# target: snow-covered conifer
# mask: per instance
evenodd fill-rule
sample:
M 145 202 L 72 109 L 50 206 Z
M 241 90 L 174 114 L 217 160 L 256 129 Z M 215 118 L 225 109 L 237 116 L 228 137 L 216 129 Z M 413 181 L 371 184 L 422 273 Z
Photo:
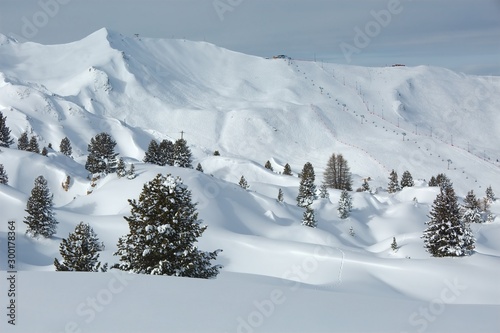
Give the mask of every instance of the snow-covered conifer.
M 71 156 L 72 152 L 72 148 L 70 140 L 66 137 L 65 137 L 61 140 L 60 147 L 60 152 L 65 155 L 67 156 Z
M 174 144 L 169 140 L 165 139 L 160 142 L 160 143 L 158 147 L 158 164 L 162 166 L 168 165 L 173 166 L 175 162 L 174 153 Z M 190 159 L 188 163 L 191 163 Z M 189 151 L 189 155 L 190 157 L 190 153 Z
M 25 217 L 24 221 L 28 226 L 26 233 L 33 237 L 40 235 L 47 238 L 50 237 L 56 233 L 56 227 L 58 223 L 54 217 L 52 195 L 48 187 L 46 179 L 42 176 L 40 176 L 35 179 L 34 186 L 28 199 L 26 211 L 29 215 Z
M 70 233 L 67 239 L 63 239 L 59 247 L 59 251 L 63 259 L 62 263 L 56 258 L 54 261 L 54 265 L 57 271 L 97 272 L 100 270 L 104 272 L 107 270 L 107 263 L 101 267 L 101 262 L 99 262 L 99 254 L 98 252 L 102 250 L 103 246 L 99 241 L 97 236 L 89 224 L 87 224 L 80 222 L 75 228 L 74 232 Z
M 296 200 L 299 207 L 306 207 L 312 204 L 316 197 L 316 185 L 314 184 L 315 180 L 315 176 L 314 169 L 311 163 L 307 162 L 304 166 L 301 173 L 301 179 L 299 188 L 299 192 Z
M 315 214 L 313 209 L 309 206 L 307 206 L 306 209 L 303 214 L 302 225 L 314 228 L 317 226 L 317 222 L 315 218 Z
M 24 151 L 28 150 L 29 146 L 29 141 L 28 134 L 27 132 L 23 132 L 18 139 L 18 150 L 24 150 Z
M 152 139 L 149 144 L 144 157 L 142 162 L 154 164 L 159 164 L 159 148 L 158 144 L 156 140 Z
M 393 237 L 393 240 L 391 244 L 391 248 L 394 252 L 395 251 L 398 249 L 398 245 L 395 237 Z
M 91 142 L 88 146 L 88 150 L 89 154 L 85 166 L 86 170 L 93 174 L 106 173 L 111 173 L 116 171 L 118 161 L 117 159 L 118 153 L 115 153 L 114 148 L 115 150 L 116 143 L 113 139 L 108 133 L 102 132 L 91 138 Z
M 242 175 L 239 181 L 239 185 L 244 189 L 248 189 L 249 187 L 249 186 L 244 176 Z
M 348 191 L 346 190 L 342 190 L 338 205 L 338 215 L 341 219 L 345 219 L 349 216 L 352 209 L 352 198 Z
M 221 266 L 211 264 L 220 250 L 212 252 L 201 251 L 194 245 L 205 230 L 207 226 L 202 226 L 196 211 L 196 204 L 191 203 L 191 193 L 183 183 L 180 178 L 169 175 L 165 176 L 158 174 L 153 180 L 145 184 L 138 200 L 129 200 L 131 207 L 131 215 L 124 218 L 129 224 L 129 234 L 120 238 L 118 244 L 118 251 L 114 254 L 120 257 L 118 268 L 136 273 L 159 275 L 169 275 L 202 278 L 216 277 Z
M 10 135 L 11 131 L 7 125 L 6 122 L 6 117 L 5 115 L 4 117 L 2 112 L 0 112 L 0 147 L 4 147 L 8 148 L 14 141 L 11 137 Z
M 389 180 L 388 187 L 387 189 L 388 193 L 395 193 L 400 190 L 400 188 L 398 180 L 398 176 L 395 170 L 392 170 L 390 174 Z
M 486 192 L 486 197 L 489 202 L 492 203 L 496 200 L 495 195 L 492 189 L 491 185 L 487 187 Z
M 271 171 L 275 171 L 274 170 L 272 166 L 270 161 L 269 160 L 267 161 L 266 162 L 264 166 L 265 168 Z
M 425 249 L 434 257 L 457 256 L 461 256 L 470 255 L 474 249 L 474 245 L 475 241 L 469 224 L 462 222 L 456 195 L 451 183 L 445 183 L 440 188 L 440 192 L 434 201 L 430 213 L 430 220 L 426 222 L 427 227 L 423 234 L 424 244 Z
M 463 222 L 468 223 L 480 223 L 484 222 L 481 214 L 480 201 L 476 197 L 472 189 L 464 199 L 463 205 L 460 208 L 461 217 Z
M 198 163 L 196 169 L 196 170 L 200 172 L 204 172 L 203 168 L 201 164 L 202 163 Z
M 363 192 L 370 192 L 371 190 L 368 182 L 367 179 L 364 179 L 361 188 Z
M 185 168 L 192 168 L 192 157 L 191 152 L 189 148 L 185 139 L 178 139 L 175 143 L 173 148 L 174 166 Z
M 292 176 L 293 174 L 290 166 L 287 162 L 284 167 L 283 174 L 284 175 Z
M 329 198 L 329 194 L 327 186 L 323 183 L 319 188 L 319 197 L 323 199 L 327 199 Z
M 4 165 L 2 164 L 0 164 L 0 184 L 4 184 L 4 185 L 8 184 L 8 176 L 4 168 Z
M 277 200 L 278 202 L 282 203 L 284 200 L 283 192 L 281 188 L 279 188 Z
M 413 187 L 414 185 L 413 177 L 412 177 L 411 173 L 407 170 L 403 172 L 401 179 L 401 188 L 408 187 Z
M 117 175 L 119 178 L 123 177 L 127 175 L 127 171 L 126 170 L 124 160 L 120 157 L 118 161 L 117 167 L 116 170 Z

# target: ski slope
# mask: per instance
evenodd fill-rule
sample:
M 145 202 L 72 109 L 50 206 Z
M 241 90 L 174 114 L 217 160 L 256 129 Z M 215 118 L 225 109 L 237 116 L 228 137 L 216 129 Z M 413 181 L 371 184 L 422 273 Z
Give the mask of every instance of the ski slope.
M 15 145 L 0 150 L 0 161 L 9 176 L 9 185 L 0 185 L 0 225 L 1 271 L 7 271 L 7 221 L 16 221 L 17 326 L 9 325 L 4 317 L 0 325 L 2 332 L 301 332 L 496 332 L 499 323 L 500 291 L 497 280 L 500 273 L 500 221 L 472 226 L 477 241 L 474 255 L 464 258 L 431 258 L 425 251 L 421 237 L 427 215 L 439 189 L 427 187 L 426 180 L 440 172 L 447 173 L 461 199 L 471 189 L 481 198 L 487 186 L 500 193 L 499 133 L 500 83 L 499 77 L 478 77 L 427 66 L 370 68 L 248 56 L 202 42 L 127 37 L 104 28 L 79 41 L 62 45 L 22 43 L 0 36 L 0 107 L 15 140 L 25 131 L 37 136 L 40 147 L 52 144 L 47 157 L 17 150 Z M 113 265 L 118 238 L 128 232 L 129 199 L 137 199 L 144 184 L 160 173 L 180 176 L 191 191 L 201 219 L 208 227 L 198 245 L 205 250 L 223 249 L 216 262 L 224 266 L 216 280 L 206 280 L 166 277 L 132 276 L 114 271 L 92 274 L 54 272 L 53 260 L 59 257 L 58 245 L 81 220 L 91 225 L 105 246 L 99 259 Z M 318 199 L 313 205 L 319 225 L 314 230 L 300 225 L 303 209 L 296 206 L 300 170 L 306 161 L 314 164 L 318 186 L 326 163 L 332 153 L 342 153 L 350 165 L 355 189 L 369 176 L 373 193 L 352 193 L 354 210 L 346 221 L 336 217 L 340 191 L 330 190 L 330 199 Z M 117 141 L 116 150 L 127 164 L 135 164 L 137 177 L 131 180 L 109 175 L 91 189 L 85 164 L 89 139 L 104 130 Z M 36 176 L 44 175 L 54 196 L 55 212 L 59 222 L 57 234 L 51 239 L 27 239 L 24 209 Z M 178 139 L 182 131 L 193 152 L 194 164 L 201 163 L 205 172 L 141 163 L 150 140 Z M 385 190 L 391 170 L 411 172 L 417 186 L 389 195 Z M 58 153 L 59 143 L 66 135 L 72 143 L 73 159 Z M 251 186 L 247 191 L 236 185 L 243 174 Z M 291 165 L 294 176 L 280 175 L 286 162 Z M 60 185 L 69 174 L 72 181 L 66 193 Z M 499 200 L 490 207 L 495 217 L 500 214 Z M 2 284 L 2 303 L 7 304 L 7 286 Z M 284 203 L 275 201 L 280 187 L 284 193 Z M 397 239 L 399 251 L 390 250 L 393 236 Z M 262 167 L 270 159 L 274 173 Z

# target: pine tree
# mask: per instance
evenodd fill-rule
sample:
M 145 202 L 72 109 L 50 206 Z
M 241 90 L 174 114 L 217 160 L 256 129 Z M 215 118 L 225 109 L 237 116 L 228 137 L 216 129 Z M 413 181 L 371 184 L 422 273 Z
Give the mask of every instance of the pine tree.
M 395 170 L 392 170 L 390 174 L 389 180 L 388 187 L 387 189 L 388 193 L 395 193 L 400 190 L 400 188 L 398 180 L 398 176 Z
M 280 204 L 281 203 L 284 201 L 284 197 L 283 192 L 281 188 L 279 188 L 277 200 Z
M 196 170 L 200 172 L 204 172 L 202 165 L 199 163 L 198 162 L 196 169 Z
M 429 187 L 437 187 L 438 185 L 436 178 L 433 176 L 432 176 L 429 181 L 428 184 Z
M 312 204 L 316 197 L 316 187 L 314 183 L 315 181 L 315 176 L 314 169 L 311 163 L 307 162 L 304 166 L 301 173 L 301 179 L 299 188 L 299 192 L 296 200 L 299 207 L 306 207 Z
M 239 181 L 239 185 L 244 189 L 248 189 L 249 187 L 249 186 L 244 176 L 242 175 Z
M 28 225 L 27 234 L 33 237 L 40 235 L 47 238 L 50 237 L 56 233 L 56 225 L 59 223 L 54 219 L 53 205 L 52 201 L 53 197 L 47 185 L 47 181 L 43 176 L 39 176 L 35 180 L 33 189 L 27 203 L 27 207 L 25 211 L 29 214 L 25 217 L 24 222 Z
M 317 222 L 315 218 L 314 210 L 309 206 L 307 206 L 306 209 L 303 214 L 302 225 L 314 228 L 316 228 L 317 224 Z
M 489 203 L 493 203 L 496 199 L 495 200 L 495 195 L 492 189 L 491 184 L 486 190 L 486 197 L 489 202 Z
M 0 112 L 0 147 L 4 147 L 8 148 L 14 141 L 11 137 L 10 135 L 11 131 L 7 125 L 6 122 L 6 116 L 4 117 L 2 112 Z
M 283 174 L 284 175 L 292 176 L 293 174 L 290 166 L 287 162 L 284 167 Z
M 393 240 L 391 244 L 391 248 L 394 252 L 397 251 L 398 247 L 398 245 L 396 241 L 396 239 L 397 238 L 393 237 Z
M 213 156 L 220 156 L 220 152 L 217 150 L 215 150 L 213 154 Z
M 108 133 L 102 132 L 91 138 L 91 142 L 88 146 L 88 150 L 89 154 L 85 166 L 86 170 L 93 174 L 106 173 L 104 174 L 115 172 L 117 165 L 117 159 L 118 153 L 115 153 L 114 149 L 116 145 L 116 143 Z
M 136 273 L 159 275 L 169 275 L 200 278 L 213 278 L 219 273 L 220 265 L 211 266 L 211 260 L 215 260 L 219 251 L 209 252 L 200 251 L 194 244 L 207 228 L 201 225 L 195 206 L 191 201 L 191 193 L 178 177 L 174 178 L 170 175 L 165 176 L 158 174 L 153 180 L 145 184 L 138 200 L 129 200 L 131 207 L 131 215 L 124 218 L 129 224 L 130 233 L 118 240 L 118 251 L 114 254 L 120 257 L 118 268 Z
M 39 146 L 38 143 L 36 136 L 32 136 L 29 142 L 27 151 L 28 151 L 39 154 L 40 152 Z
M 160 143 L 159 148 L 159 155 L 160 159 L 159 164 L 163 166 L 165 165 L 174 166 L 175 162 L 174 151 L 175 147 L 173 142 L 165 139 Z M 189 150 L 189 148 L 187 148 L 189 156 L 190 159 L 191 158 L 191 154 Z M 189 159 L 189 163 L 191 163 L 191 160 Z
M 426 222 L 427 227 L 423 234 L 424 244 L 425 249 L 434 257 L 457 256 L 463 256 L 471 254 L 474 248 L 475 241 L 468 223 L 464 223 L 461 219 L 457 198 L 451 183 L 440 186 L 440 191 L 433 203 L 429 216 L 430 220 Z
M 100 270 L 104 272 L 107 270 L 107 263 L 101 268 L 101 262 L 99 262 L 99 251 L 102 251 L 103 247 L 103 243 L 100 243 L 97 236 L 89 224 L 85 224 L 81 221 L 75 228 L 74 232 L 70 233 L 67 239 L 63 239 L 59 247 L 59 251 L 64 261 L 60 262 L 56 257 L 54 260 L 54 265 L 57 271 L 97 272 Z
M 401 182 L 401 188 L 409 187 L 413 187 L 414 186 L 414 182 L 411 173 L 408 171 L 404 171 L 402 175 Z
M 350 195 L 347 190 L 342 190 L 338 205 L 338 216 L 342 219 L 348 218 L 352 209 L 352 198 Z
M 159 159 L 160 161 L 159 154 L 159 148 L 158 144 L 156 140 L 152 139 L 149 144 L 147 150 L 143 159 L 143 162 L 148 163 L 155 164 L 159 164 Z
M 42 156 L 47 156 L 48 152 L 48 151 L 47 147 L 43 147 L 41 153 Z
M 131 164 L 129 168 L 129 171 L 127 173 L 127 178 L 130 179 L 134 179 L 136 177 L 135 170 L 135 165 L 133 164 Z
M 192 168 L 192 157 L 191 152 L 188 146 L 187 145 L 187 141 L 183 139 L 178 139 L 175 143 L 173 148 L 174 166 L 185 168 Z
M 29 147 L 29 141 L 28 134 L 27 132 L 23 132 L 20 136 L 18 140 L 18 150 L 22 150 L 27 151 Z
M 8 177 L 3 164 L 0 164 L 0 184 L 8 185 Z
M 468 223 L 480 223 L 484 222 L 480 212 L 481 210 L 480 205 L 480 201 L 476 197 L 472 189 L 464 199 L 463 205 L 460 207 L 460 211 L 461 217 L 463 222 Z
M 72 148 L 70 140 L 66 137 L 64 137 L 61 141 L 59 148 L 61 153 L 67 156 L 71 156 L 72 152 Z
M 274 170 L 272 166 L 270 161 L 268 161 L 270 160 L 266 161 L 265 166 L 265 168 L 271 171 L 275 171 Z
M 337 155 L 333 154 L 328 161 L 324 174 L 324 183 L 330 188 L 343 190 L 344 189 L 350 191 L 352 190 L 352 182 L 350 170 L 347 162 L 341 154 Z
M 437 186 L 443 187 L 441 186 L 451 185 L 451 180 L 443 173 L 441 173 L 436 176 L 436 180 Z
M 125 164 L 123 159 L 121 158 L 119 158 L 116 170 L 117 175 L 119 178 L 123 177 L 127 175 L 127 172 L 125 168 Z

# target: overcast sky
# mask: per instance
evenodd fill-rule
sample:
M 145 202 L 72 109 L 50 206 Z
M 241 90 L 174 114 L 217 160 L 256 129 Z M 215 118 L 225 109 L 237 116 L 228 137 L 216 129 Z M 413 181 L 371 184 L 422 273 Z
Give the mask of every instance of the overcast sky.
M 78 40 L 103 27 L 128 35 L 139 34 L 144 37 L 183 38 L 194 40 L 204 40 L 229 49 L 259 56 L 271 56 L 277 54 L 286 54 L 292 57 L 345 64 L 383 66 L 395 63 L 441 66 L 468 73 L 486 75 L 500 75 L 500 0 L 0 0 L 0 33 L 14 36 L 21 41 L 29 40 L 46 44 L 64 43 Z

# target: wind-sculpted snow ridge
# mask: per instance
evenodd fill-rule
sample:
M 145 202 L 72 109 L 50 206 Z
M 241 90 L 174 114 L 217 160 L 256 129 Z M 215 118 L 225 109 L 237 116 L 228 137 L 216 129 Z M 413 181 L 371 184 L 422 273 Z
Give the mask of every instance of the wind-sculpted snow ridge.
M 104 28 L 79 41 L 62 45 L 22 44 L 0 35 L 0 107 L 15 143 L 0 150 L 0 161 L 8 176 L 8 184 L 0 184 L 0 269 L 8 272 L 9 227 L 15 226 L 17 285 L 17 327 L 2 319 L 1 331 L 44 332 L 65 331 L 148 332 L 167 331 L 226 332 L 380 332 L 445 332 L 496 331 L 500 295 L 497 278 L 500 273 L 500 200 L 491 203 L 492 222 L 471 225 L 476 241 L 475 254 L 464 258 L 431 258 L 423 246 L 422 234 L 439 187 L 426 186 L 430 177 L 444 172 L 452 181 L 460 202 L 470 189 L 481 199 L 489 185 L 499 194 L 500 174 L 500 114 L 500 81 L 498 77 L 477 77 L 426 66 L 368 68 L 286 59 L 263 58 L 238 53 L 204 42 L 124 36 Z M 197 244 L 202 251 L 222 250 L 215 262 L 223 266 L 218 278 L 210 280 L 130 275 L 111 270 L 106 273 L 54 273 L 54 258 L 59 258 L 59 244 L 80 222 L 89 223 L 105 246 L 99 260 L 115 265 L 118 238 L 129 232 L 124 216 L 130 215 L 129 199 L 138 199 L 144 185 L 159 173 L 179 176 L 191 192 L 202 223 L 208 227 Z M 318 188 L 327 162 L 332 153 L 343 154 L 351 169 L 354 191 L 367 179 L 371 192 L 352 192 L 353 209 L 345 220 L 338 217 L 339 190 L 328 189 L 329 198 L 319 198 L 312 203 L 318 228 L 301 226 L 304 209 L 297 206 L 298 176 L 306 162 L 313 164 Z M 26 238 L 26 203 L 36 177 L 43 175 L 53 195 L 57 232 L 51 239 Z M 135 165 L 136 178 L 130 179 L 111 174 L 91 182 L 85 166 L 90 139 L 102 131 L 110 134 L 127 167 Z M 150 140 L 176 140 L 183 135 L 193 153 L 193 167 L 200 163 L 204 171 L 143 163 Z M 408 169 L 416 184 L 391 195 L 386 190 L 392 168 L 401 176 Z M 17 140 L 24 132 L 37 138 L 41 148 L 51 146 L 46 156 L 17 149 Z M 71 158 L 59 152 L 59 143 L 67 136 L 73 149 Z M 244 189 L 237 184 L 243 175 L 250 188 Z M 292 176 L 282 175 L 286 163 L 291 166 Z M 63 183 L 69 175 L 71 181 L 65 190 Z M 263 167 L 268 160 L 274 171 Z M 283 202 L 276 200 L 281 189 Z M 395 238 L 397 249 L 390 248 Z

